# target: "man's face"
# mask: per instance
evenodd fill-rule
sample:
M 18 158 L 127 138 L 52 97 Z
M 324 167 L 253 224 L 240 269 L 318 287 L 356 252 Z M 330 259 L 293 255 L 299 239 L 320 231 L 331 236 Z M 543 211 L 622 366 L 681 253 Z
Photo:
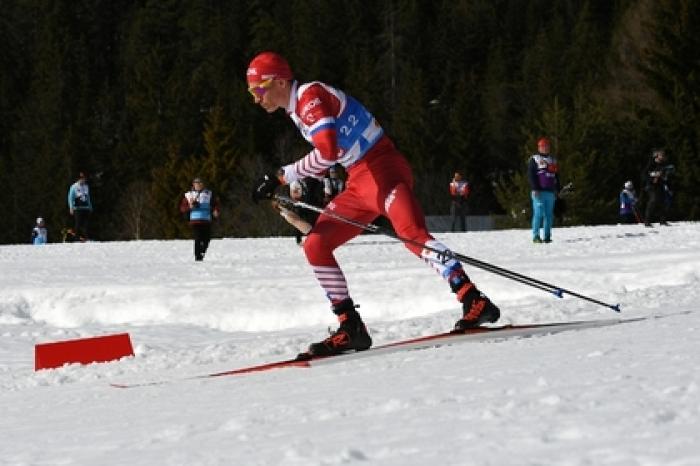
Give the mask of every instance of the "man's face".
M 255 103 L 259 105 L 269 113 L 273 112 L 280 108 L 285 108 L 289 100 L 290 86 L 290 82 L 285 80 L 275 78 L 250 84 L 248 90 L 252 96 Z
M 550 150 L 549 144 L 544 142 L 539 144 L 538 145 L 538 150 L 539 152 L 544 154 L 548 154 Z
M 665 161 L 665 153 L 661 151 L 657 151 L 656 153 L 655 151 L 654 157 L 657 162 L 661 163 Z
M 295 186 L 290 189 L 290 195 L 293 200 L 297 201 L 301 200 L 303 192 L 301 187 Z
M 192 183 L 194 184 L 193 185 L 194 189 L 198 191 L 202 189 L 203 187 L 203 183 L 200 181 L 196 181 Z

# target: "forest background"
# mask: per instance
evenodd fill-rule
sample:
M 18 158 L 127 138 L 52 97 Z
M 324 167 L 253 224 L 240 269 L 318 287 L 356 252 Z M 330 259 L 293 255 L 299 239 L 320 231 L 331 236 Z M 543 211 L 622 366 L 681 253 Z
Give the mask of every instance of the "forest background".
M 418 195 L 427 214 L 438 215 L 448 213 L 447 185 L 455 169 L 463 169 L 474 190 L 471 200 L 472 214 L 505 214 L 507 226 L 527 225 L 529 198 L 524 169 L 539 137 L 547 135 L 560 162 L 562 183 L 573 183 L 565 223 L 592 224 L 616 222 L 619 191 L 626 180 L 632 180 L 640 193 L 641 176 L 653 148 L 663 147 L 674 166 L 672 219 L 700 219 L 700 2 L 691 0 L 381 0 L 373 2 L 346 0 L 3 0 L 0 12 L 0 174 L 3 208 L 0 243 L 26 243 L 37 215 L 46 218 L 52 241 L 59 241 L 61 228 L 72 225 L 67 206 L 67 190 L 80 171 L 88 171 L 95 210 L 91 220 L 92 237 L 99 240 L 188 237 L 189 228 L 176 207 L 194 176 L 202 176 L 221 199 L 224 211 L 215 228 L 215 236 L 254 236 L 284 233 L 290 228 L 268 207 L 249 202 L 254 178 L 293 160 L 310 150 L 289 119 L 280 112 L 270 115 L 254 105 L 246 89 L 245 66 L 261 50 L 274 50 L 286 55 L 300 81 L 321 80 L 344 90 L 365 104 L 413 165 Z

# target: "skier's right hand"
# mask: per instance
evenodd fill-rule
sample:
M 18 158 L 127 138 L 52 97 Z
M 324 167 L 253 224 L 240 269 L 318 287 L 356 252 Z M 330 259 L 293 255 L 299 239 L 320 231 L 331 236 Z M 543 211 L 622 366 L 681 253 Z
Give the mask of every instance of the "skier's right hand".
M 257 180 L 253 187 L 252 194 L 252 198 L 255 203 L 261 200 L 267 199 L 271 199 L 276 188 L 281 184 L 277 177 L 273 175 L 269 174 L 265 174 L 263 177 Z

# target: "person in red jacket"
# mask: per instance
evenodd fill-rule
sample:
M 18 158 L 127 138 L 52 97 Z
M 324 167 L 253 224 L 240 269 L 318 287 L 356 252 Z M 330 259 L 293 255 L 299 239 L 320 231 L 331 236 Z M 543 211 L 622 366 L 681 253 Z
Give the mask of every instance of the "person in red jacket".
M 312 146 L 312 150 L 295 162 L 284 166 L 274 173 L 267 173 L 256 182 L 251 195 L 255 201 L 272 198 L 277 187 L 310 176 L 321 178 L 328 169 L 338 162 L 346 169 L 349 178 L 346 186 L 325 209 L 364 225 L 381 215 L 389 219 L 398 236 L 411 240 L 405 247 L 432 267 L 446 280 L 462 305 L 463 314 L 454 327 L 461 330 L 499 319 L 500 311 L 471 281 L 456 259 L 445 260 L 446 246 L 434 239 L 427 230 L 424 215 L 413 192 L 413 177 L 409 164 L 369 111 L 359 102 L 345 92 L 321 82 L 300 83 L 294 79 L 290 66 L 282 56 L 273 52 L 262 52 L 251 61 L 246 73 L 249 90 L 256 104 L 270 114 L 282 108 Z M 361 233 L 362 229 L 327 215 L 320 215 L 304 243 L 305 254 L 340 323 L 339 328 L 327 338 L 308 347 L 310 355 L 331 355 L 350 350 L 365 350 L 371 346 L 371 339 L 350 295 L 345 277 L 333 254 L 336 248 Z
M 451 231 L 455 232 L 455 225 L 459 219 L 460 231 L 466 231 L 467 199 L 471 190 L 469 183 L 465 180 L 464 180 L 461 172 L 457 171 L 449 185 L 449 191 L 451 199 L 451 218 L 452 216 Z

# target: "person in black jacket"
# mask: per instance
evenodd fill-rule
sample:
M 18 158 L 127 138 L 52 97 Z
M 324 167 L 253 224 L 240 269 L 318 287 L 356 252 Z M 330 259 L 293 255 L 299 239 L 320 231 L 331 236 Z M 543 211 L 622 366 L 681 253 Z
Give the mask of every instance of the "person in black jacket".
M 323 180 L 323 206 L 327 205 L 331 200 L 345 189 L 345 171 L 342 165 L 337 163 L 328 169 L 328 175 Z
M 644 188 L 647 195 L 647 201 L 645 213 L 645 227 L 652 227 L 652 222 L 658 218 L 660 225 L 668 226 L 666 219 L 672 193 L 669 186 L 669 176 L 674 172 L 674 166 L 667 162 L 665 151 L 661 149 L 657 149 L 652 152 L 652 157 L 643 173 L 643 177 L 645 181 Z

